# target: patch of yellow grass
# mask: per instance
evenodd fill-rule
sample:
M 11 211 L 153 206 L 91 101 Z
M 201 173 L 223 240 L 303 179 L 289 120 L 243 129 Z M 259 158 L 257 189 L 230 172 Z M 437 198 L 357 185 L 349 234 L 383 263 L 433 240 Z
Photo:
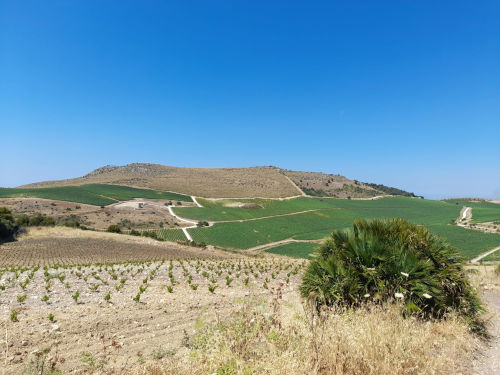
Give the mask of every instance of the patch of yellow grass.
M 226 375 L 247 374 L 285 374 L 289 375 L 316 374 L 326 375 L 371 374 L 458 374 L 467 372 L 468 360 L 480 341 L 470 333 L 464 323 L 453 317 L 440 322 L 425 322 L 412 318 L 405 319 L 397 306 L 384 307 L 374 306 L 354 311 L 323 310 L 320 315 L 306 310 L 287 319 L 279 313 L 279 305 L 273 304 L 270 313 L 264 313 L 262 309 L 245 307 L 226 321 L 203 327 L 190 341 L 190 348 L 188 352 L 179 353 L 164 365 L 149 365 L 137 370 L 133 374 L 193 374 L 222 374 Z

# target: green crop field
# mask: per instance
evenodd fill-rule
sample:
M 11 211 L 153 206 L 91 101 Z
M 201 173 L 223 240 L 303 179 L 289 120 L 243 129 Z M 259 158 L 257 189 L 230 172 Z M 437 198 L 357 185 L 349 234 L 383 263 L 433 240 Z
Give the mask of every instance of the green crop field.
M 157 191 L 153 190 L 133 188 L 125 186 L 102 184 L 87 184 L 89 185 L 70 186 L 41 188 L 0 188 L 0 198 L 27 197 L 33 197 L 64 201 L 101 206 L 107 205 L 121 201 L 130 200 L 136 198 L 173 200 L 191 202 L 191 197 L 184 195 L 174 193 Z
M 461 200 L 447 200 L 446 202 L 450 204 L 454 204 L 460 206 L 460 207 L 465 206 L 472 208 L 472 212 L 473 222 L 481 223 L 482 222 L 487 222 L 500 221 L 500 204 L 482 201 L 471 201 L 463 199 Z
M 252 208 L 224 207 L 225 201 L 210 202 L 209 207 L 199 208 L 177 208 L 176 211 L 179 215 L 200 220 L 231 220 L 284 214 L 313 209 L 315 211 L 255 220 L 220 223 L 208 228 L 194 228 L 189 231 L 194 240 L 226 248 L 245 249 L 289 238 L 300 239 L 320 239 L 326 237 L 332 230 L 351 227 L 353 221 L 357 219 L 365 219 L 399 217 L 427 226 L 432 232 L 444 237 L 467 257 L 471 257 L 500 244 L 500 234 L 487 234 L 450 225 L 458 216 L 463 206 L 448 202 L 425 200 L 402 197 L 392 197 L 376 200 L 353 201 L 327 198 L 323 199 L 301 198 L 279 201 L 262 200 L 244 201 L 248 203 L 253 202 L 264 208 Z
M 181 229 L 162 229 L 156 231 L 158 234 L 159 238 L 163 239 L 163 240 L 175 242 L 178 241 L 186 241 L 187 239 L 185 235 Z
M 499 250 L 495 252 L 482 259 L 481 261 L 500 261 L 500 250 Z
M 298 242 L 293 242 L 291 243 L 285 244 L 271 248 L 265 251 L 267 252 L 275 254 L 289 256 L 295 258 L 303 258 L 307 259 L 312 252 L 320 245 L 316 243 Z
M 472 214 L 473 222 L 495 222 L 500 221 L 500 205 L 495 205 L 498 207 L 476 207 L 472 208 Z
M 175 208 L 175 213 L 183 217 L 196 220 L 218 221 L 241 220 L 293 213 L 310 210 L 346 209 L 350 210 L 355 209 L 370 211 L 379 216 L 377 212 L 381 213 L 385 211 L 390 212 L 397 210 L 414 217 L 427 217 L 431 221 L 442 222 L 443 219 L 450 221 L 457 218 L 462 206 L 439 201 L 424 200 L 401 197 L 394 197 L 375 200 L 350 200 L 330 198 L 312 198 L 301 197 L 282 201 L 265 199 L 245 200 L 232 200 L 212 201 L 197 199 L 205 207 L 189 207 Z M 226 204 L 253 203 L 263 208 L 251 208 L 227 207 Z

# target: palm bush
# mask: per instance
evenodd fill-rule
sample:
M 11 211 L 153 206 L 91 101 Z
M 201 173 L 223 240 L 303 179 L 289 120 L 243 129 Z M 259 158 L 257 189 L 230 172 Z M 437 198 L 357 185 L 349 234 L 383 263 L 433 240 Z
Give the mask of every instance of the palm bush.
M 404 314 L 413 314 L 426 318 L 442 318 L 449 312 L 454 311 L 479 327 L 477 317 L 482 308 L 477 295 L 466 279 L 463 269 L 463 260 L 455 249 L 442 239 L 430 233 L 425 227 L 399 219 L 381 219 L 371 221 L 359 220 L 354 222 L 352 230 L 335 230 L 316 251 L 304 275 L 300 289 L 302 297 L 312 297 L 318 308 L 322 305 L 342 304 L 348 307 L 358 307 L 367 302 L 375 303 L 392 302 L 400 300 L 403 304 Z

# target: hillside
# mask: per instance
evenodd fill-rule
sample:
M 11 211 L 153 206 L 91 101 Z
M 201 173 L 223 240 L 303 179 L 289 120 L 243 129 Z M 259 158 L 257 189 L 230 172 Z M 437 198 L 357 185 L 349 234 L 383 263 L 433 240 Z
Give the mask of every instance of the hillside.
M 387 188 L 382 185 L 369 185 L 338 175 L 319 173 L 290 171 L 271 166 L 243 168 L 186 168 L 167 166 L 156 164 L 134 163 L 123 166 L 107 166 L 99 168 L 82 177 L 56 181 L 40 182 L 22 186 L 32 188 L 105 183 L 131 186 L 135 187 L 177 192 L 190 195 L 215 198 L 232 197 L 237 198 L 248 197 L 281 198 L 306 194 L 316 196 L 328 196 L 342 198 L 365 198 L 390 194 L 404 195 L 413 196 L 409 193 L 391 188 L 385 191 L 379 187 Z

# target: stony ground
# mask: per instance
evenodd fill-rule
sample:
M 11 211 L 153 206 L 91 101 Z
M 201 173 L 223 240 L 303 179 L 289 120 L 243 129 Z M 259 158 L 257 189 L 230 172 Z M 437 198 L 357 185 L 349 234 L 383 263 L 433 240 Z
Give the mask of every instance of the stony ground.
M 107 229 L 109 225 L 115 224 L 119 225 L 124 229 L 146 229 L 179 228 L 187 225 L 176 219 L 169 213 L 165 204 L 171 203 L 178 205 L 176 201 L 137 199 L 132 201 L 122 202 L 103 207 L 60 201 L 36 198 L 2 198 L 0 201 L 0 207 L 8 207 L 16 216 L 23 215 L 33 216 L 40 214 L 51 217 L 59 222 L 70 221 L 77 221 L 82 224 L 94 229 L 103 230 Z M 187 203 L 185 202 L 180 204 L 184 206 L 194 205 L 194 203 Z M 139 202 L 143 203 L 142 209 L 137 207 Z
M 296 288 L 300 277 L 302 262 L 275 259 L 267 260 L 247 260 L 240 258 L 209 260 L 205 259 L 156 262 L 139 262 L 102 266 L 55 268 L 8 269 L 3 271 L 0 280 L 0 327 L 3 340 L 0 355 L 4 360 L 7 373 L 19 373 L 46 351 L 49 361 L 57 362 L 57 367 L 67 372 L 76 372 L 101 367 L 108 369 L 118 369 L 126 365 L 155 360 L 155 349 L 171 353 L 182 350 L 190 335 L 206 321 L 212 321 L 226 315 L 237 305 L 248 299 L 265 301 L 271 298 L 273 289 L 282 286 L 285 300 L 297 300 Z
M 44 227 L 40 228 L 29 228 L 27 234 L 20 237 L 18 241 L 4 244 L 0 246 L 0 267 L 9 265 L 20 266 L 84 264 L 106 262 L 121 262 L 133 259 L 139 261 L 199 257 L 225 257 L 228 253 L 185 246 L 169 242 L 161 242 L 143 237 L 79 230 L 61 227 Z

